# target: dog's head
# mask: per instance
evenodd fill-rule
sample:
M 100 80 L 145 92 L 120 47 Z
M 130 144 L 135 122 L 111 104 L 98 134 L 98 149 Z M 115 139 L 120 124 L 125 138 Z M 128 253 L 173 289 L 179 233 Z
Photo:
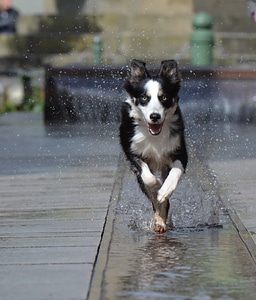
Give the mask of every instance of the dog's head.
M 124 87 L 130 96 L 133 103 L 135 105 L 146 124 L 151 134 L 156 135 L 160 134 L 167 115 L 171 113 L 174 113 L 178 104 L 178 93 L 180 86 L 181 77 L 175 60 L 168 60 L 162 61 L 158 74 L 154 76 L 149 73 L 144 62 L 137 60 L 133 60 L 131 63 L 130 73 L 125 82 Z

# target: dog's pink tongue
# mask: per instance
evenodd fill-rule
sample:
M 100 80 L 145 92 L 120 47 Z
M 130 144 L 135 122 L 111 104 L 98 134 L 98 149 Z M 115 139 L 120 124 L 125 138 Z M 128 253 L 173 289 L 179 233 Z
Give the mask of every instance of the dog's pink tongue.
M 161 132 L 163 124 L 148 124 L 148 126 L 149 130 L 152 135 L 157 135 Z

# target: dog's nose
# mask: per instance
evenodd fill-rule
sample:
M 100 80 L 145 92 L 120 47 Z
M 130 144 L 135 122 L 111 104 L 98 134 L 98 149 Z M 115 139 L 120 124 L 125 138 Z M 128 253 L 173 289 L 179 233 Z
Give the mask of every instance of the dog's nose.
M 159 119 L 160 121 L 161 115 L 158 113 L 152 113 L 150 114 L 150 118 L 153 122 L 157 122 Z

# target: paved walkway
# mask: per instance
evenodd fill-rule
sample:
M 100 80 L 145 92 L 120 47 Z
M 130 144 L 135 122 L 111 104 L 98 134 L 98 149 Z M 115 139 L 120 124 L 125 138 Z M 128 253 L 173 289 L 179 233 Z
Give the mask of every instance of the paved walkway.
M 216 143 L 213 138 L 209 144 L 207 152 L 210 158 L 208 163 L 211 169 L 216 173 L 220 188 L 221 197 L 225 205 L 228 209 L 231 217 L 240 235 L 256 263 L 256 188 L 255 184 L 256 180 L 256 144 L 255 125 L 229 124 L 218 124 L 215 134 Z
M 87 294 L 96 253 L 99 245 L 116 173 L 119 148 L 115 133 L 110 129 L 105 133 L 103 128 L 77 127 L 73 133 L 67 127 L 64 132 L 46 132 L 42 120 L 41 114 L 22 114 L 0 116 L 0 230 L 0 300 L 73 299 L 85 299 Z
M 231 217 L 241 237 L 246 244 L 255 262 L 256 262 L 256 193 L 255 195 L 256 188 L 255 186 L 256 182 L 256 159 L 238 159 L 223 161 L 218 161 L 210 163 L 210 166 L 218 177 L 221 189 L 222 199 L 226 207 L 228 207 Z
M 102 234 L 116 176 L 119 151 L 119 146 L 116 131 L 118 125 L 90 126 L 74 126 L 47 131 L 43 124 L 41 114 L 14 113 L 0 116 L 0 282 L 0 300 L 48 300 L 55 299 L 80 300 L 85 299 L 89 288 L 93 266 Z M 256 159 L 252 158 L 219 160 L 215 158 L 210 160 L 210 166 L 216 173 L 222 188 L 221 192 L 227 206 L 232 207 L 231 215 L 238 230 L 255 259 L 255 244 L 256 220 L 255 181 Z

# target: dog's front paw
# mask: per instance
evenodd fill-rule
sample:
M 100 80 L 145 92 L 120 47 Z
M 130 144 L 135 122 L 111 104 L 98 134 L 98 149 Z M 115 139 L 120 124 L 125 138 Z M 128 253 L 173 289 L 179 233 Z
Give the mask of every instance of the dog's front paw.
M 155 224 L 154 229 L 155 232 L 159 234 L 162 234 L 166 232 L 166 225 L 164 225 L 164 226 L 159 224 Z
M 152 225 L 153 229 L 156 233 L 161 234 L 166 232 L 166 224 L 162 218 L 156 213 L 153 218 L 152 221 Z

